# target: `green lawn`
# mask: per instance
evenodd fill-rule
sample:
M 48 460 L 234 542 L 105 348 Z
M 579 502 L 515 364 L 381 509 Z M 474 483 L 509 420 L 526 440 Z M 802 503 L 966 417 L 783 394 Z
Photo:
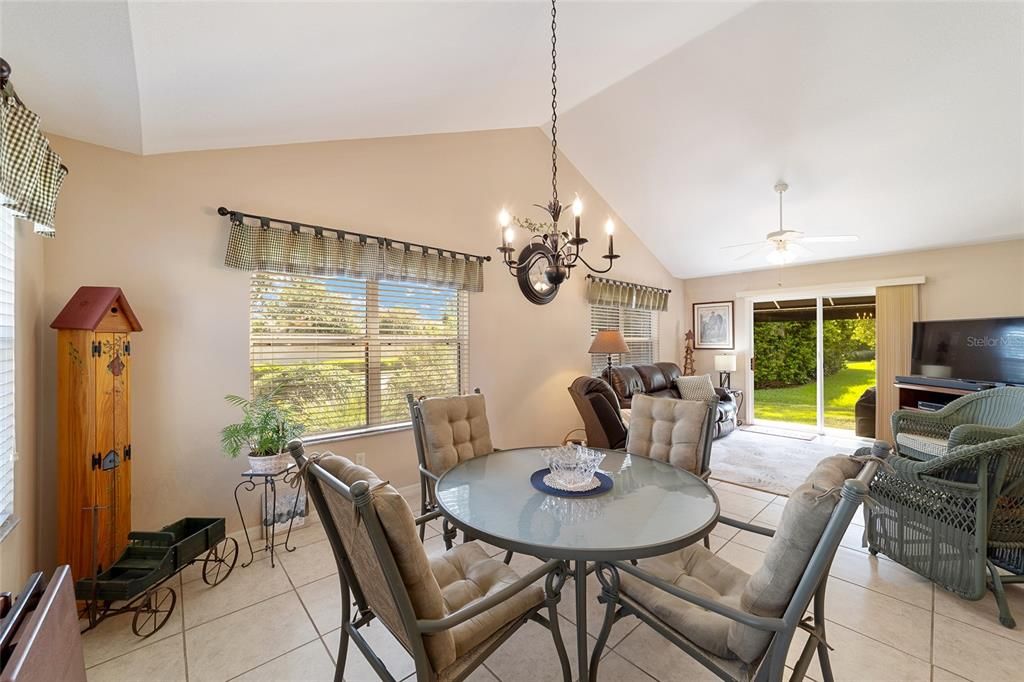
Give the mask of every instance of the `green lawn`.
M 824 388 L 825 412 L 825 426 L 833 428 L 853 430 L 855 425 L 854 405 L 865 389 L 875 385 L 875 360 L 848 363 L 846 369 L 825 378 Z M 755 389 L 754 415 L 757 419 L 812 425 L 816 425 L 816 388 L 814 382 L 800 386 L 772 389 Z

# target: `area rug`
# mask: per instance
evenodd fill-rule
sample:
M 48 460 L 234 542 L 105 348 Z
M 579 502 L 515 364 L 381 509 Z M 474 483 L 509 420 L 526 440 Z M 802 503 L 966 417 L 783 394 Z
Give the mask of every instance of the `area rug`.
M 711 455 L 711 478 L 780 495 L 788 495 L 802 483 L 820 460 L 834 454 L 852 454 L 859 445 L 857 441 L 839 444 L 827 444 L 818 439 L 809 442 L 797 439 L 761 434 L 743 429 L 739 429 L 724 438 L 713 441 Z

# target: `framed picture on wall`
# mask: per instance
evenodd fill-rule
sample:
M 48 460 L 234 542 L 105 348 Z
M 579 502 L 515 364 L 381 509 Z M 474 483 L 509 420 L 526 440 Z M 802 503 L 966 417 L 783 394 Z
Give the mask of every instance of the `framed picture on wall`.
M 734 301 L 719 302 L 697 303 L 693 304 L 693 327 L 695 334 L 695 349 L 734 349 Z

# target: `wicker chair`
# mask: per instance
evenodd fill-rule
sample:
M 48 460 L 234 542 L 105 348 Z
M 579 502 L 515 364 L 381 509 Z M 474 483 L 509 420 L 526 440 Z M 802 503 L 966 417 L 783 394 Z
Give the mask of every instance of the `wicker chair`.
M 978 443 L 989 440 L 1024 434 L 1024 387 L 999 387 L 958 398 L 945 407 L 935 412 L 925 412 L 909 410 L 896 410 L 892 416 L 892 430 L 898 454 L 922 461 L 942 456 L 961 445 Z
M 871 498 L 877 503 L 866 510 L 866 535 L 871 554 L 881 553 L 964 598 L 978 601 L 992 588 L 998 606 L 1000 623 L 1009 628 L 1016 627 L 1002 586 L 1007 583 L 1024 582 L 1024 433 L 1009 435 L 1014 429 L 963 424 L 950 428 L 947 454 L 922 460 L 899 456 L 890 459 L 893 469 L 879 473 L 871 487 Z M 964 413 L 950 410 L 943 420 L 947 428 L 951 422 L 950 413 L 961 417 Z M 970 406 L 980 403 L 981 396 L 971 396 Z M 998 569 L 1003 569 L 1013 575 L 1000 575 Z M 991 580 L 986 585 L 986 572 Z
M 526 622 L 534 620 L 550 630 L 565 681 L 570 680 L 570 668 L 558 625 L 557 603 L 567 575 L 563 561 L 550 560 L 522 577 L 507 565 L 489 557 L 477 543 L 462 544 L 438 557 L 429 558 L 416 536 L 416 527 L 439 515 L 438 511 L 416 519 L 401 494 L 371 471 L 336 455 L 306 457 L 300 440 L 288 444 L 323 524 L 337 564 L 342 596 L 342 627 L 335 674 L 335 682 L 342 682 L 350 638 L 381 679 L 395 681 L 359 631 L 377 620 L 398 640 L 414 659 L 417 679 L 427 682 L 454 682 L 464 679 Z M 539 612 L 547 607 L 547 618 Z M 536 583 L 544 578 L 544 588 Z
M 792 680 L 801 680 L 817 653 L 824 682 L 833 682 L 825 634 L 825 597 L 829 568 L 848 524 L 867 492 L 880 463 L 866 447 L 856 457 L 836 456 L 824 459 L 789 499 L 777 531 L 719 516 L 720 523 L 772 538 L 761 568 L 749 575 L 705 548 L 693 545 L 668 555 L 640 561 L 636 566 L 623 561 L 598 564 L 596 571 L 603 588 L 599 599 L 606 604 L 606 616 L 590 661 L 593 680 L 613 624 L 622 617 L 635 616 L 723 680 L 777 682 L 783 678 L 789 647 L 798 628 L 811 633 L 793 667 Z

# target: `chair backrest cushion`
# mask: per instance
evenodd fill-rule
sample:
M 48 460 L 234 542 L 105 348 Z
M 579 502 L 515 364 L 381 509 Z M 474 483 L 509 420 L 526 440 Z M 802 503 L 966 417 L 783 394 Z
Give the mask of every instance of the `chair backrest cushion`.
M 633 399 L 629 430 L 626 445 L 627 453 L 666 462 L 678 468 L 700 475 L 701 461 L 707 434 L 706 421 L 709 416 L 709 404 L 701 401 L 688 401 L 637 395 Z
M 846 479 L 856 477 L 862 467 L 861 463 L 845 455 L 837 455 L 823 459 L 803 483 L 792 494 L 786 504 L 778 527 L 767 549 L 765 560 L 760 568 L 752 574 L 741 596 L 741 607 L 748 612 L 764 617 L 779 617 L 784 613 L 833 512 L 839 499 L 838 490 Z M 728 642 L 730 650 L 747 663 L 753 663 L 765 652 L 772 634 L 734 622 L 730 627 Z
M 417 619 L 439 619 L 447 615 L 441 591 L 419 538 L 413 514 L 406 501 L 390 483 L 381 481 L 371 470 L 353 463 L 344 457 L 329 455 L 317 460 L 321 467 L 348 487 L 359 481 L 366 481 L 371 489 L 372 505 L 381 523 L 391 552 Z M 408 640 L 391 590 L 397 586 L 389 586 L 381 567 L 381 559 L 374 549 L 364 524 L 357 521 L 355 506 L 339 493 L 322 484 L 322 490 L 357 581 L 374 613 L 402 640 Z M 448 631 L 422 636 L 426 652 L 435 670 L 441 670 L 455 660 L 454 636 Z
M 462 396 L 427 398 L 420 401 L 419 407 L 422 418 L 426 466 L 434 475 L 440 475 L 462 461 L 493 452 L 484 396 L 479 393 Z

